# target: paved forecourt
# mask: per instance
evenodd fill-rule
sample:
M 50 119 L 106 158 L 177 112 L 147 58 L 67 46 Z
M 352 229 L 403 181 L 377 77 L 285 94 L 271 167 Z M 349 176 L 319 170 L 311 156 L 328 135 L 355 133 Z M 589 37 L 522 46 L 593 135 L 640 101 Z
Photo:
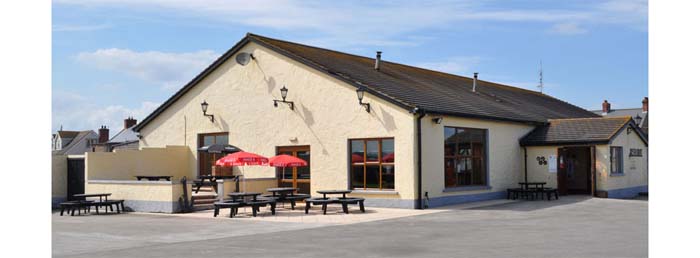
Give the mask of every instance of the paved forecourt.
M 247 257 L 354 257 L 362 256 L 379 257 L 601 257 L 647 257 L 648 202 L 641 200 L 625 200 L 603 199 L 573 196 L 556 201 L 509 201 L 491 202 L 486 205 L 460 205 L 427 212 L 407 212 L 402 217 L 395 214 L 385 218 L 364 220 L 349 217 L 364 214 L 330 214 L 346 220 L 328 221 L 276 221 L 249 217 L 216 219 L 196 214 L 185 216 L 138 214 L 67 217 L 53 216 L 53 251 L 55 257 L 188 257 L 203 256 L 222 257 L 226 256 Z

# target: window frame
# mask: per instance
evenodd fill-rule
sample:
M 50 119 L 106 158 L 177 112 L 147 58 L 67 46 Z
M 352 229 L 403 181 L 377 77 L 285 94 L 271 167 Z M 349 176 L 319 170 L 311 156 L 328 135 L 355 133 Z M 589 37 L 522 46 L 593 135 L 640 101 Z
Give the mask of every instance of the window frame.
M 621 146 L 610 146 L 610 175 L 617 176 L 624 175 L 624 148 Z M 619 149 L 619 153 L 616 158 L 617 158 L 617 160 L 613 160 L 613 152 Z M 616 161 L 619 163 L 617 164 L 613 163 Z M 613 168 L 616 168 L 617 171 L 614 171 Z
M 227 140 L 226 144 L 230 144 L 230 134 L 227 130 L 227 132 L 219 132 L 205 133 L 201 133 L 197 134 L 197 149 L 204 146 L 204 142 L 205 142 L 204 138 L 208 136 L 213 136 L 213 141 L 215 141 L 211 144 L 217 144 L 216 140 L 217 136 L 223 136 L 223 135 L 227 136 Z M 202 168 L 203 170 L 205 164 L 203 163 L 205 162 L 202 157 L 203 156 L 201 152 L 197 151 L 197 173 L 198 175 L 202 175 Z M 213 157 L 207 157 L 216 160 L 216 155 L 213 155 Z M 207 156 L 209 155 L 208 153 Z
M 484 128 L 453 126 L 443 126 L 443 159 L 442 157 L 443 163 L 443 191 L 448 192 L 452 191 L 473 190 L 477 190 L 490 189 L 490 177 L 489 154 L 489 129 Z M 479 130 L 483 132 L 483 149 L 481 157 L 482 166 L 484 173 L 484 183 L 482 184 L 462 185 L 448 186 L 445 181 L 447 174 L 446 166 L 447 159 L 451 159 L 456 162 L 462 159 L 473 159 L 475 155 L 458 155 L 459 148 L 456 144 L 453 155 L 448 155 L 445 151 L 445 134 L 444 136 L 445 129 L 450 129 L 450 128 L 455 130 L 455 134 L 458 129 L 467 130 Z M 470 148 L 472 148 L 472 143 L 470 140 Z
M 396 142 L 395 137 L 374 137 L 370 138 L 350 138 L 347 140 L 348 148 L 348 190 L 373 191 L 395 191 L 396 187 L 396 173 L 395 162 L 386 162 L 382 161 L 383 157 L 382 148 L 383 147 L 382 142 L 385 140 L 392 140 L 394 144 L 393 154 L 396 152 Z M 360 166 L 352 162 L 352 145 L 353 141 L 363 141 L 363 160 L 362 164 L 363 168 L 363 188 L 355 188 L 352 183 L 353 177 L 353 168 L 356 166 Z M 377 166 L 379 175 L 378 181 L 379 183 L 379 188 L 367 188 L 367 168 L 368 164 L 372 166 Z M 392 188 L 383 188 L 383 176 L 384 166 L 391 166 L 394 171 L 394 182 Z M 367 161 L 367 141 L 378 141 L 377 149 L 378 153 L 377 161 Z

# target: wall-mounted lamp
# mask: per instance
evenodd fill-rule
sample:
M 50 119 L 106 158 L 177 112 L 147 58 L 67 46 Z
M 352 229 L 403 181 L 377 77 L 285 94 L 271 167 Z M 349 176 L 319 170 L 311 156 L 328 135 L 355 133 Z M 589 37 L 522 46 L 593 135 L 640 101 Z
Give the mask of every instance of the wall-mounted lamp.
M 432 121 L 436 124 L 441 124 L 443 119 L 443 117 L 434 117 L 436 118 L 432 118 Z
M 208 114 L 207 113 L 208 108 L 209 104 L 205 101 L 201 103 L 201 107 L 203 112 L 203 115 L 209 117 L 212 123 L 214 122 L 214 115 Z
M 364 96 L 365 90 L 364 88 L 358 88 L 356 91 L 358 99 L 360 105 L 365 107 L 366 110 L 369 114 L 370 110 L 370 104 L 368 103 L 363 103 L 362 101 Z
M 636 116 L 634 119 L 635 123 L 639 126 L 641 126 L 642 118 L 641 116 L 637 115 Z
M 288 90 L 285 85 L 280 90 L 282 98 L 282 100 L 273 100 L 274 107 L 276 107 L 278 106 L 278 102 L 285 103 L 289 106 L 291 110 L 294 110 L 294 103 L 291 101 L 286 101 L 287 93 L 288 95 Z

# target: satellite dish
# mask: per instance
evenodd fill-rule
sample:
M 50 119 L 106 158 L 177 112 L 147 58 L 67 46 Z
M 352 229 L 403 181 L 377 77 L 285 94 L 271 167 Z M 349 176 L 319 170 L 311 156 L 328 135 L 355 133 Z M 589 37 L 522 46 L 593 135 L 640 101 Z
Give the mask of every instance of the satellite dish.
M 253 55 L 250 53 L 240 52 L 242 53 L 237 54 L 235 58 L 237 63 L 238 63 L 241 65 L 246 65 L 251 61 L 249 60 L 254 59 Z

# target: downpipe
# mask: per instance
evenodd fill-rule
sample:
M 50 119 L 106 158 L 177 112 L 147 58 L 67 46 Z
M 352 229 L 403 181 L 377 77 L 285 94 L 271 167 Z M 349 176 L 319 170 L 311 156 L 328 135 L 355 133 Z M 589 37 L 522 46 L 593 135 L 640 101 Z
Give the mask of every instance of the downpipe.
M 414 206 L 415 209 L 424 209 L 425 205 L 424 200 L 422 196 L 423 191 L 422 188 L 422 122 L 421 124 L 422 118 L 426 116 L 426 112 L 419 107 L 415 107 L 411 112 L 413 114 L 419 114 L 416 120 L 417 138 L 417 154 L 418 158 L 417 167 L 417 180 L 418 178 L 417 187 L 417 197 L 418 197 Z M 428 194 L 426 191 L 425 195 L 427 199 Z

